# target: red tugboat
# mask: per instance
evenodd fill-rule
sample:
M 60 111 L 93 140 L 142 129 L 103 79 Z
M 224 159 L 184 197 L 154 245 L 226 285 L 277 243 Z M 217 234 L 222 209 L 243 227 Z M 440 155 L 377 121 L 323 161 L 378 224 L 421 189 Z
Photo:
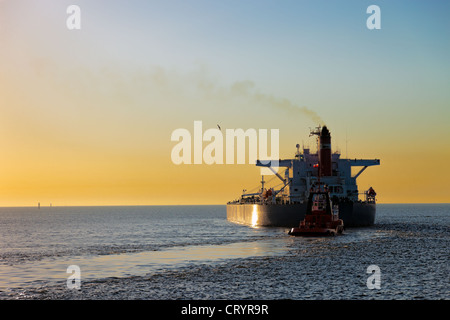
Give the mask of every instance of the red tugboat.
M 288 234 L 295 236 L 333 236 L 342 233 L 344 229 L 343 219 L 339 219 L 338 205 L 333 206 L 326 186 L 322 192 L 320 186 L 316 190 L 310 192 L 308 200 L 307 209 L 304 220 L 300 222 L 300 226 L 291 229 Z

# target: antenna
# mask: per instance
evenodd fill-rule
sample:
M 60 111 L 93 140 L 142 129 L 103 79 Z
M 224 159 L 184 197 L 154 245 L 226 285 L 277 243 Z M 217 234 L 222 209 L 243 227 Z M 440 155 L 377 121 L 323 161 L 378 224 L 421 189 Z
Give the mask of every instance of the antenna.
M 348 160 L 348 143 L 347 132 L 347 128 L 346 130 L 346 157 Z
M 264 179 L 264 175 L 260 176 L 262 177 L 261 184 L 261 193 L 265 192 L 264 191 L 264 186 L 265 182 Z

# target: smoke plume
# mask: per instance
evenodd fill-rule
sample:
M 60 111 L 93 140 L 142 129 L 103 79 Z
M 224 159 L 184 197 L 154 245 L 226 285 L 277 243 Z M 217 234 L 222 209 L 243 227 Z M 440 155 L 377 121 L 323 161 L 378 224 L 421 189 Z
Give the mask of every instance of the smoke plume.
M 293 115 L 300 114 L 306 116 L 316 123 L 323 126 L 325 123 L 321 117 L 314 111 L 304 106 L 299 106 L 284 98 L 282 99 L 278 99 L 271 95 L 255 92 L 253 90 L 255 86 L 253 82 L 249 81 L 242 81 L 232 84 L 231 90 L 234 94 L 238 94 L 244 96 L 253 100 L 260 104 L 264 104 L 268 105 L 276 110 L 279 110 Z

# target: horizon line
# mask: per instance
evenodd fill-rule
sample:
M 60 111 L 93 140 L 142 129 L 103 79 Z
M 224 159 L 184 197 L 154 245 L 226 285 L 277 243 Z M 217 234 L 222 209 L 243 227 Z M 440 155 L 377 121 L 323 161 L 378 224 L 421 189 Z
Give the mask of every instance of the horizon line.
M 137 207 L 142 206 L 140 207 L 149 206 L 225 206 L 228 204 L 223 204 L 115 204 L 107 205 L 109 204 L 91 205 L 48 205 L 44 205 L 39 206 L 35 205 L 20 205 L 0 206 L 0 208 L 34 208 L 38 209 L 42 208 L 65 207 Z M 411 204 L 422 205 L 431 204 L 429 205 L 436 204 L 441 204 L 446 205 L 450 204 L 450 202 L 384 202 L 382 203 L 375 203 L 381 205 L 387 204 L 400 205 L 407 205 Z

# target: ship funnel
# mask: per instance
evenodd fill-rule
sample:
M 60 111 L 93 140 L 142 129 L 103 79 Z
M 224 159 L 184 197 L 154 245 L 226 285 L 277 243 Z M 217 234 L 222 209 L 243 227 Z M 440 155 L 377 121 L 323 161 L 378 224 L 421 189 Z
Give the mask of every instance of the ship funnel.
M 331 143 L 331 136 L 328 129 L 325 125 L 320 132 L 319 143 L 319 150 L 320 172 L 320 176 L 332 176 L 332 166 Z

